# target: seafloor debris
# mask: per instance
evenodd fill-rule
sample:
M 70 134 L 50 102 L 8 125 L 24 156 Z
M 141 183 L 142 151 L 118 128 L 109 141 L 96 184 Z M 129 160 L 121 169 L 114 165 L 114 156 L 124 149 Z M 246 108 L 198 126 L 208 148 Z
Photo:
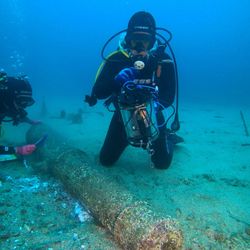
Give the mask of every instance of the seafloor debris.
M 69 113 L 66 118 L 67 118 L 67 120 L 72 122 L 72 124 L 81 124 L 83 121 L 83 111 L 80 107 L 77 112 L 73 113 Z
M 246 137 L 247 136 L 249 136 L 248 128 L 246 122 L 244 115 L 242 111 L 240 111 L 240 114 L 244 129 Z
M 93 237 L 90 239 L 92 233 L 98 234 L 98 227 L 92 223 L 92 218 L 80 203 L 64 192 L 62 185 L 54 180 L 50 177 L 40 176 L 40 177 L 32 175 L 30 170 L 23 168 L 20 164 L 19 169 L 26 171 L 27 175 L 21 175 L 18 171 L 16 176 L 2 174 L 3 180 L 0 190 L 0 241 L 1 249 L 58 249 L 62 250 L 71 249 L 89 249 L 89 245 L 97 247 L 93 249 L 101 249 L 95 245 L 101 244 L 99 239 Z M 102 239 L 104 246 L 108 245 L 111 247 L 105 247 L 102 249 L 120 249 L 113 246 L 113 242 L 107 239 Z M 107 234 L 103 230 L 102 234 Z
M 90 213 L 85 210 L 87 209 L 82 208 L 84 207 L 80 205 L 79 202 L 76 202 L 75 204 L 74 211 L 75 215 L 79 220 L 80 222 L 84 222 L 92 219 L 92 216 L 91 218 Z

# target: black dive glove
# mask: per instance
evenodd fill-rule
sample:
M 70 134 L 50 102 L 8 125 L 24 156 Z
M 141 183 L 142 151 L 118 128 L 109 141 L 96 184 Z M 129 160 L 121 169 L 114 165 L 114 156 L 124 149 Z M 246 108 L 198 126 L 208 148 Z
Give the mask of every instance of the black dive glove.
M 91 108 L 92 106 L 96 105 L 97 101 L 97 99 L 95 95 L 90 95 L 92 96 L 86 95 L 85 94 L 85 98 L 84 102 L 88 103 Z

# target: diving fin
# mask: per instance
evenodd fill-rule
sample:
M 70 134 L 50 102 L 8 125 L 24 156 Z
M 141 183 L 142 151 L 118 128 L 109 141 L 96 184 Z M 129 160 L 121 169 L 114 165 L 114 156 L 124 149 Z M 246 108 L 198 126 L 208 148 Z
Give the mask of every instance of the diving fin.
M 174 133 L 170 133 L 168 134 L 167 135 L 167 140 L 171 141 L 174 145 L 184 142 L 184 139 L 176 134 Z

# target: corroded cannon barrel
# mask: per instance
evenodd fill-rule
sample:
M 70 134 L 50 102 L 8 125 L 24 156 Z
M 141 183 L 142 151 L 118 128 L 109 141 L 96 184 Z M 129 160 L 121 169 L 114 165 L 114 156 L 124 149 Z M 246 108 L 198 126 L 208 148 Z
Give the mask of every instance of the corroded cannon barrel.
M 99 222 L 112 233 L 116 241 L 120 244 L 122 248 L 131 250 L 136 249 L 144 250 L 151 249 L 181 249 L 183 242 L 182 234 L 175 221 L 170 218 L 165 218 L 155 213 L 147 203 L 137 199 L 129 192 L 110 177 L 108 177 L 93 169 L 87 156 L 83 151 L 72 147 L 58 134 L 46 125 L 32 126 L 27 133 L 27 143 L 35 143 L 44 133 L 48 133 L 48 139 L 44 147 L 38 149 L 34 156 L 38 160 L 39 156 L 43 158 L 43 162 L 52 173 L 63 182 L 65 188 L 75 195 Z

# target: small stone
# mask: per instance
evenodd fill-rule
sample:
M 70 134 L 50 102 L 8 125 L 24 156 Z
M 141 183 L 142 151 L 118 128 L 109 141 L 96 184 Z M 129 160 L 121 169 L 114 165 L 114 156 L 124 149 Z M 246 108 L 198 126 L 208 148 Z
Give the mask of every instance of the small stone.
M 66 209 L 67 208 L 67 204 L 66 203 L 62 203 L 62 208 Z
M 194 214 L 190 213 L 192 214 L 187 215 L 186 220 L 191 221 L 195 220 L 195 218 Z
M 31 230 L 33 229 L 26 224 L 24 224 L 24 228 L 29 232 L 33 231 Z
M 73 239 L 74 241 L 78 239 L 78 234 L 76 233 L 73 234 Z
M 215 182 L 216 181 L 214 177 L 212 175 L 208 174 L 203 174 L 202 177 L 209 182 Z
M 10 189 L 6 188 L 8 189 L 4 189 L 0 192 L 4 193 L 8 193 L 11 192 L 11 189 Z
M 219 242 L 222 243 L 226 240 L 225 236 L 221 233 L 215 232 L 214 233 L 214 239 Z
M 181 209 L 180 208 L 176 208 L 176 217 L 179 218 L 181 217 L 182 213 Z
M 3 216 L 7 214 L 7 211 L 5 210 L 0 210 L 0 216 Z
M 25 215 L 27 212 L 27 210 L 25 209 L 21 209 L 20 212 L 21 215 Z

